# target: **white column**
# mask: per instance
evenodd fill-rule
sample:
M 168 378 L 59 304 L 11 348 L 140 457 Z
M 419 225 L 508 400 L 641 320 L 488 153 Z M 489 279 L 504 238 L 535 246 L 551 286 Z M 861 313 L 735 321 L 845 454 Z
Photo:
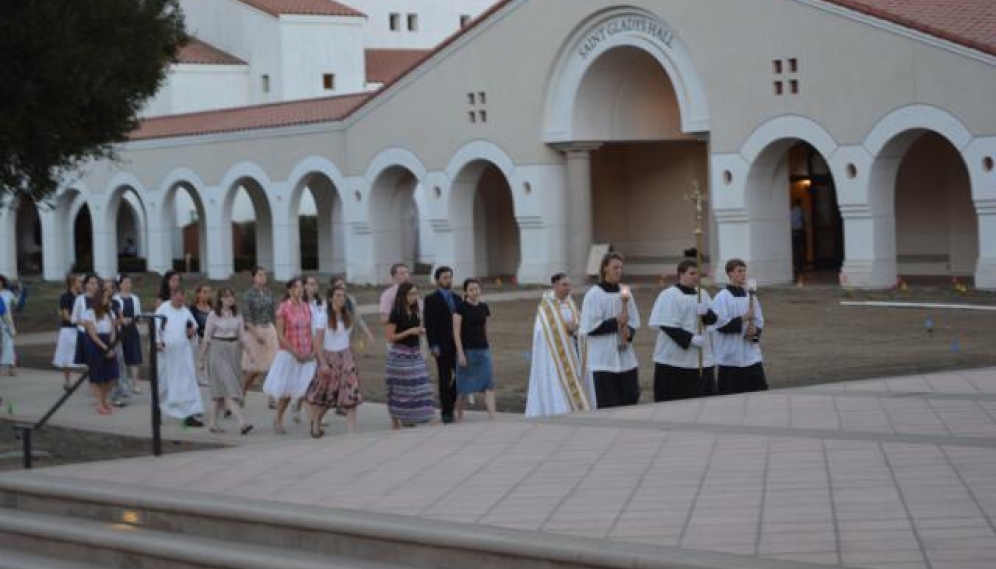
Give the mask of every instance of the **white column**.
M 974 275 L 976 289 L 996 290 L 996 199 L 989 200 L 975 200 L 975 207 L 978 217 L 979 254 Z
M 354 177 L 347 181 L 347 198 L 344 202 L 343 216 L 345 221 L 346 271 L 348 282 L 360 284 L 380 284 L 386 277 L 378 274 L 373 241 L 374 238 L 368 217 L 369 213 L 367 201 L 370 197 L 369 186 L 363 177 Z
M 62 280 L 70 268 L 68 258 L 68 238 L 64 215 L 60 215 L 58 209 L 46 209 L 39 210 L 39 215 L 42 226 L 43 272 L 44 279 L 48 281 L 55 281 Z
M 897 274 L 895 225 L 894 212 L 891 208 L 887 211 L 864 204 L 840 205 L 840 211 L 844 225 L 845 259 L 842 269 L 841 284 L 846 287 L 863 288 L 887 288 L 896 284 Z
M 715 221 L 716 235 L 715 241 L 716 245 L 717 258 L 711 261 L 713 268 L 712 277 L 716 283 L 727 283 L 727 278 L 723 267 L 727 261 L 734 258 L 742 259 L 751 267 L 751 229 L 746 208 L 737 207 L 718 209 L 713 207 L 713 216 Z
M 566 159 L 567 201 L 567 217 L 568 221 L 566 237 L 568 246 L 568 273 L 580 283 L 585 281 L 588 256 L 593 240 L 592 190 L 590 158 L 591 153 L 602 145 L 594 143 L 573 143 L 557 147 L 565 154 Z
M 147 269 L 152 272 L 164 273 L 171 268 L 172 230 L 171 226 L 175 224 L 175 220 L 167 220 L 163 214 L 163 204 L 159 202 L 160 195 L 148 201 L 147 212 L 147 233 L 148 237 L 147 248 Z
M 301 274 L 301 255 L 299 221 L 299 211 L 292 207 L 285 184 L 276 184 L 269 189 L 268 197 L 270 204 L 272 233 L 268 237 L 272 253 L 272 260 L 266 260 L 263 253 L 268 248 L 263 245 L 266 231 L 260 231 L 261 225 L 257 220 L 257 256 L 261 266 L 267 267 L 267 262 L 272 262 L 272 270 L 274 278 L 282 282 Z
M 117 274 L 116 224 L 108 221 L 104 211 L 111 206 L 107 204 L 100 205 L 91 204 L 92 243 L 94 260 L 94 272 L 100 277 L 113 277 Z
M 0 273 L 10 278 L 16 278 L 17 274 L 17 238 L 16 234 L 17 216 L 17 212 L 16 201 L 12 204 L 0 204 Z
M 201 267 L 202 273 L 206 269 L 208 278 L 214 280 L 225 280 L 231 276 L 233 267 L 231 215 L 225 211 L 222 203 L 224 195 L 224 188 L 210 187 L 203 190 L 203 196 L 211 196 L 204 200 L 204 234 L 206 245 L 205 252 L 206 258 L 201 258 Z

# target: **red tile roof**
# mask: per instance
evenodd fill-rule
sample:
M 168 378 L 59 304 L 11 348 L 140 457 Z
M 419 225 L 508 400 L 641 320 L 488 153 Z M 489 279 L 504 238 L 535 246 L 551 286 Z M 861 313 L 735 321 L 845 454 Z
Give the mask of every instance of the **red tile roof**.
M 416 65 L 430 54 L 433 50 L 397 49 L 367 49 L 365 53 L 366 73 L 366 82 L 389 83 Z
M 368 80 L 379 82 L 381 78 L 386 85 L 376 93 L 371 93 L 230 109 L 147 119 L 129 136 L 130 140 L 139 140 L 280 127 L 302 124 L 338 121 L 344 119 L 372 100 L 381 92 L 514 0 L 500 0 L 465 27 L 452 35 L 431 51 L 412 50 L 402 55 L 405 50 L 367 50 Z M 831 3 L 907 27 L 996 56 L 996 0 L 823 0 Z M 337 6 L 357 14 L 355 10 L 328 0 L 240 0 L 250 5 L 271 7 L 268 13 L 310 13 L 303 6 Z M 402 59 L 409 60 L 406 68 L 402 63 Z
M 139 128 L 128 135 L 131 141 L 239 131 L 338 121 L 346 117 L 363 102 L 373 95 L 369 93 L 321 98 L 217 110 L 150 118 L 141 121 Z
M 309 15 L 332 16 L 364 16 L 363 13 L 333 0 L 238 0 L 241 2 L 274 16 L 287 15 Z
M 219 65 L 245 65 L 246 62 L 211 45 L 196 38 L 190 38 L 190 40 L 185 46 L 181 48 L 177 56 L 177 63 L 188 64 Z
M 996 56 L 996 0 L 825 0 L 832 3 L 916 30 Z

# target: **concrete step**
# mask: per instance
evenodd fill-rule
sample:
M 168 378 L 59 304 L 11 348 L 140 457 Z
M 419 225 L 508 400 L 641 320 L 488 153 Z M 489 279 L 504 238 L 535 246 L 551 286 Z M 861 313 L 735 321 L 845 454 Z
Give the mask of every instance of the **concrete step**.
M 97 522 L 76 517 L 44 514 L 0 507 L 0 547 L 38 556 L 43 555 L 58 560 L 90 563 L 100 567 L 127 567 L 131 569 L 275 569 L 402 569 L 401 565 L 374 563 L 353 559 L 305 552 L 293 547 L 272 547 L 243 542 L 235 542 L 149 529 L 132 525 Z
M 72 561 L 60 560 L 49 557 L 27 553 L 10 549 L 6 549 L 0 548 L 0 569 L 106 569 L 104 566 Z
M 661 560 L 661 549 L 652 545 L 632 544 L 415 518 L 407 516 L 219 496 L 212 494 L 76 480 L 55 475 L 22 472 L 0 475 L 0 508 L 4 508 L 1 547 L 27 551 L 47 551 L 48 543 L 65 542 L 67 549 L 75 552 L 71 559 L 91 560 L 87 552 L 94 551 L 96 561 L 129 562 L 134 557 L 143 559 L 142 567 L 158 567 L 152 562 L 166 555 L 170 559 L 162 567 L 208 567 L 273 568 L 383 565 L 425 569 L 556 569 L 713 567 L 770 568 L 770 564 L 751 565 L 718 563 L 699 564 L 704 553 L 671 552 L 672 559 Z M 105 544 L 112 537 L 115 547 Z M 299 565 L 288 564 L 292 557 Z

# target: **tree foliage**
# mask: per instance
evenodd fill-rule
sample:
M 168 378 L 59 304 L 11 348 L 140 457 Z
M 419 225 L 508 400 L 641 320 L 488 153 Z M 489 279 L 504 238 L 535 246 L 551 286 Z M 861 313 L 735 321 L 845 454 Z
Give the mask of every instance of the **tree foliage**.
M 0 179 L 0 203 L 12 197 L 43 202 L 54 195 L 62 178 L 90 159 L 114 158 L 114 143 L 121 142 L 137 125 L 136 113 L 158 89 L 178 51 L 187 40 L 182 13 L 177 0 L 18 0 L 4 3 L 0 24 Z

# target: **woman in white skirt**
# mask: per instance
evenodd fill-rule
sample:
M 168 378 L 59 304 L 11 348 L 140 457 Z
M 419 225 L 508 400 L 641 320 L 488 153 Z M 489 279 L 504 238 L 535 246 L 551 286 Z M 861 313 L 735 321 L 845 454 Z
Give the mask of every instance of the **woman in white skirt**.
M 213 309 L 207 316 L 204 333 L 199 352 L 199 367 L 202 376 L 206 375 L 213 403 L 208 416 L 208 425 L 211 433 L 224 433 L 224 429 L 219 426 L 217 422 L 225 407 L 238 421 L 240 434 L 246 435 L 253 429 L 253 425 L 246 423 L 240 409 L 239 401 L 241 397 L 241 355 L 245 341 L 244 322 L 236 307 L 234 291 L 228 287 L 222 287 L 219 291 Z
M 76 350 L 77 336 L 77 330 L 72 321 L 72 315 L 73 307 L 76 297 L 82 293 L 82 276 L 69 274 L 65 279 L 66 291 L 60 296 L 59 303 L 60 328 L 55 351 L 52 362 L 54 367 L 59 368 L 63 371 L 64 379 L 64 389 L 69 390 L 71 386 L 71 368 L 75 367 L 74 359 Z
M 280 348 L 266 377 L 263 388 L 265 393 L 277 400 L 276 417 L 274 423 L 274 429 L 277 434 L 285 434 L 283 423 L 284 415 L 292 399 L 304 397 L 317 369 L 313 344 L 311 308 L 303 298 L 303 281 L 296 277 L 287 282 L 287 299 L 281 303 L 275 314 L 275 325 Z

